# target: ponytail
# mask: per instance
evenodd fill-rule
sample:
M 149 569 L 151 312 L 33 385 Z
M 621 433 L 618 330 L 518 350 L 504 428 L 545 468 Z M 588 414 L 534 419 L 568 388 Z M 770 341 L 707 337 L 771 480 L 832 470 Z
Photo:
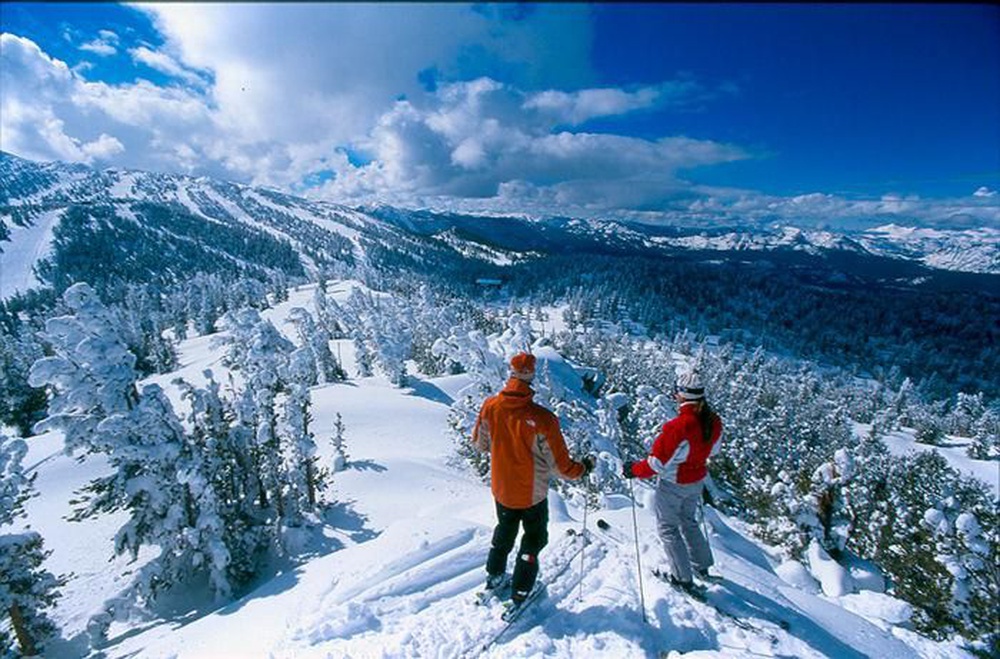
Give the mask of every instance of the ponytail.
M 718 418 L 717 414 L 713 411 L 706 400 L 703 398 L 700 402 L 700 407 L 698 412 L 699 420 L 702 430 L 703 440 L 707 445 L 711 440 L 715 424 Z

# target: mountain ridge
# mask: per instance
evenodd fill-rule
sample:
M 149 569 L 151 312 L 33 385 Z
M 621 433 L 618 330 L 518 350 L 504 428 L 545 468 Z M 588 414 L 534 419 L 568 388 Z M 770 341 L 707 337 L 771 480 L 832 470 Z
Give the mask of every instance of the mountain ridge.
M 351 207 L 328 201 L 311 200 L 275 190 L 200 177 L 116 169 L 97 170 L 78 164 L 36 163 L 0 151 L 0 255 L 17 250 L 16 228 L 28 228 L 42 212 L 74 205 L 155 203 L 172 204 L 198 218 L 219 224 L 242 224 L 291 243 L 300 255 L 304 272 L 316 272 L 335 263 L 365 258 L 365 237 L 414 255 L 432 248 L 438 257 L 503 265 L 524 261 L 540 254 L 583 252 L 646 255 L 659 257 L 698 253 L 739 258 L 753 252 L 772 254 L 802 253 L 822 259 L 845 254 L 893 261 L 912 279 L 949 272 L 1000 275 L 1000 231 L 990 228 L 944 230 L 886 225 L 859 232 L 838 232 L 777 225 L 767 227 L 729 226 L 710 229 L 652 225 L 614 219 L 482 215 L 403 209 L 383 205 Z M 4 250 L 4 240 L 15 243 Z M 0 297 L 10 293 L 0 288 Z

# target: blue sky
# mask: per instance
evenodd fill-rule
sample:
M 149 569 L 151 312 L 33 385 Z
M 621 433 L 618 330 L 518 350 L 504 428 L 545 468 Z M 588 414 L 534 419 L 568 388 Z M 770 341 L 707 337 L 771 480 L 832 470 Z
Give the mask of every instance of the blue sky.
M 405 206 L 480 211 L 626 216 L 653 221 L 783 220 L 815 225 L 898 223 L 949 226 L 998 225 L 1000 180 L 1000 8 L 994 5 L 760 4 L 419 4 L 81 4 L 4 3 L 0 8 L 2 39 L 0 148 L 24 157 L 215 176 L 347 203 L 385 202 Z

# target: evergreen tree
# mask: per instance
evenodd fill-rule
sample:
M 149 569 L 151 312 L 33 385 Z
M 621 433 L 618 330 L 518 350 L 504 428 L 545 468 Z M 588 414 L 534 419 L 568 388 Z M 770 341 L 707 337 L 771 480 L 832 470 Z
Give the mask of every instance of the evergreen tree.
M 337 411 L 331 441 L 333 448 L 333 457 L 331 469 L 334 474 L 339 471 L 343 470 L 347 463 L 348 457 L 346 450 L 345 426 L 341 414 Z
M 283 449 L 284 456 L 285 484 L 283 495 L 285 499 L 284 514 L 287 523 L 293 525 L 300 524 L 303 516 L 314 512 L 318 503 L 318 494 L 322 485 L 317 465 L 316 446 L 314 436 L 310 428 L 312 417 L 310 411 L 311 402 L 308 382 L 315 377 L 315 363 L 312 351 L 306 348 L 300 348 L 289 355 L 289 390 L 285 401 Z
M 1000 460 L 1000 409 L 993 407 L 986 409 L 983 414 L 973 423 L 971 441 L 967 453 L 971 458 L 983 460 Z
M 329 346 L 331 338 L 324 326 L 316 323 L 311 315 L 304 308 L 296 307 L 289 311 L 289 320 L 295 327 L 301 345 L 308 350 L 314 364 L 314 370 L 317 376 L 317 381 L 309 384 L 324 384 L 345 379 L 345 375 L 342 368 L 333 355 Z
M 10 619 L 11 637 L 5 625 L 0 627 L 0 655 L 12 656 L 15 639 L 22 655 L 35 655 L 41 653 L 58 630 L 45 611 L 54 605 L 59 596 L 59 589 L 67 583 L 65 577 L 56 577 L 41 566 L 50 553 L 45 550 L 43 538 L 35 531 L 12 529 L 17 519 L 24 516 L 24 504 L 31 494 L 32 478 L 26 477 L 21 464 L 28 447 L 22 440 L 8 438 L 0 432 L 0 614 Z
M 14 426 L 23 437 L 29 436 L 35 423 L 44 418 L 47 401 L 45 389 L 32 387 L 28 383 L 28 376 L 32 363 L 43 356 L 42 346 L 32 337 L 29 326 L 21 326 L 21 332 L 14 334 L 8 333 L 6 329 L 0 326 L 0 422 Z
M 64 303 L 74 313 L 48 319 L 42 338 L 49 343 L 55 355 L 37 360 L 30 369 L 29 384 L 35 387 L 47 386 L 51 391 L 48 417 L 37 425 L 39 431 L 55 428 L 64 429 L 67 451 L 103 452 L 110 453 L 120 444 L 119 438 L 100 432 L 97 425 L 112 414 L 129 412 L 138 402 L 136 359 L 119 336 L 112 315 L 86 283 L 78 283 L 66 290 L 63 296 Z

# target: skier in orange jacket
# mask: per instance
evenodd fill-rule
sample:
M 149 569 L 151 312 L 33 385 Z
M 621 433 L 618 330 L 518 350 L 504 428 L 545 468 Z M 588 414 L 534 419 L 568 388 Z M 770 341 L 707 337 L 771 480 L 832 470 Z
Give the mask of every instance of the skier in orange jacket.
M 502 391 L 486 400 L 481 408 L 473 432 L 473 443 L 479 451 L 491 453 L 491 483 L 498 521 L 494 531 L 486 568 L 488 575 L 485 589 L 493 590 L 505 583 L 507 558 L 514 545 L 521 524 L 524 530 L 512 577 L 512 600 L 515 606 L 520 605 L 532 590 L 538 574 L 538 554 L 548 541 L 548 513 L 547 496 L 550 478 L 555 474 L 571 480 L 582 478 L 593 468 L 593 458 L 587 457 L 580 462 L 571 459 L 560 430 L 558 419 L 553 413 L 532 400 L 534 393 L 530 386 L 535 374 L 535 356 L 521 352 L 510 360 L 510 377 Z

